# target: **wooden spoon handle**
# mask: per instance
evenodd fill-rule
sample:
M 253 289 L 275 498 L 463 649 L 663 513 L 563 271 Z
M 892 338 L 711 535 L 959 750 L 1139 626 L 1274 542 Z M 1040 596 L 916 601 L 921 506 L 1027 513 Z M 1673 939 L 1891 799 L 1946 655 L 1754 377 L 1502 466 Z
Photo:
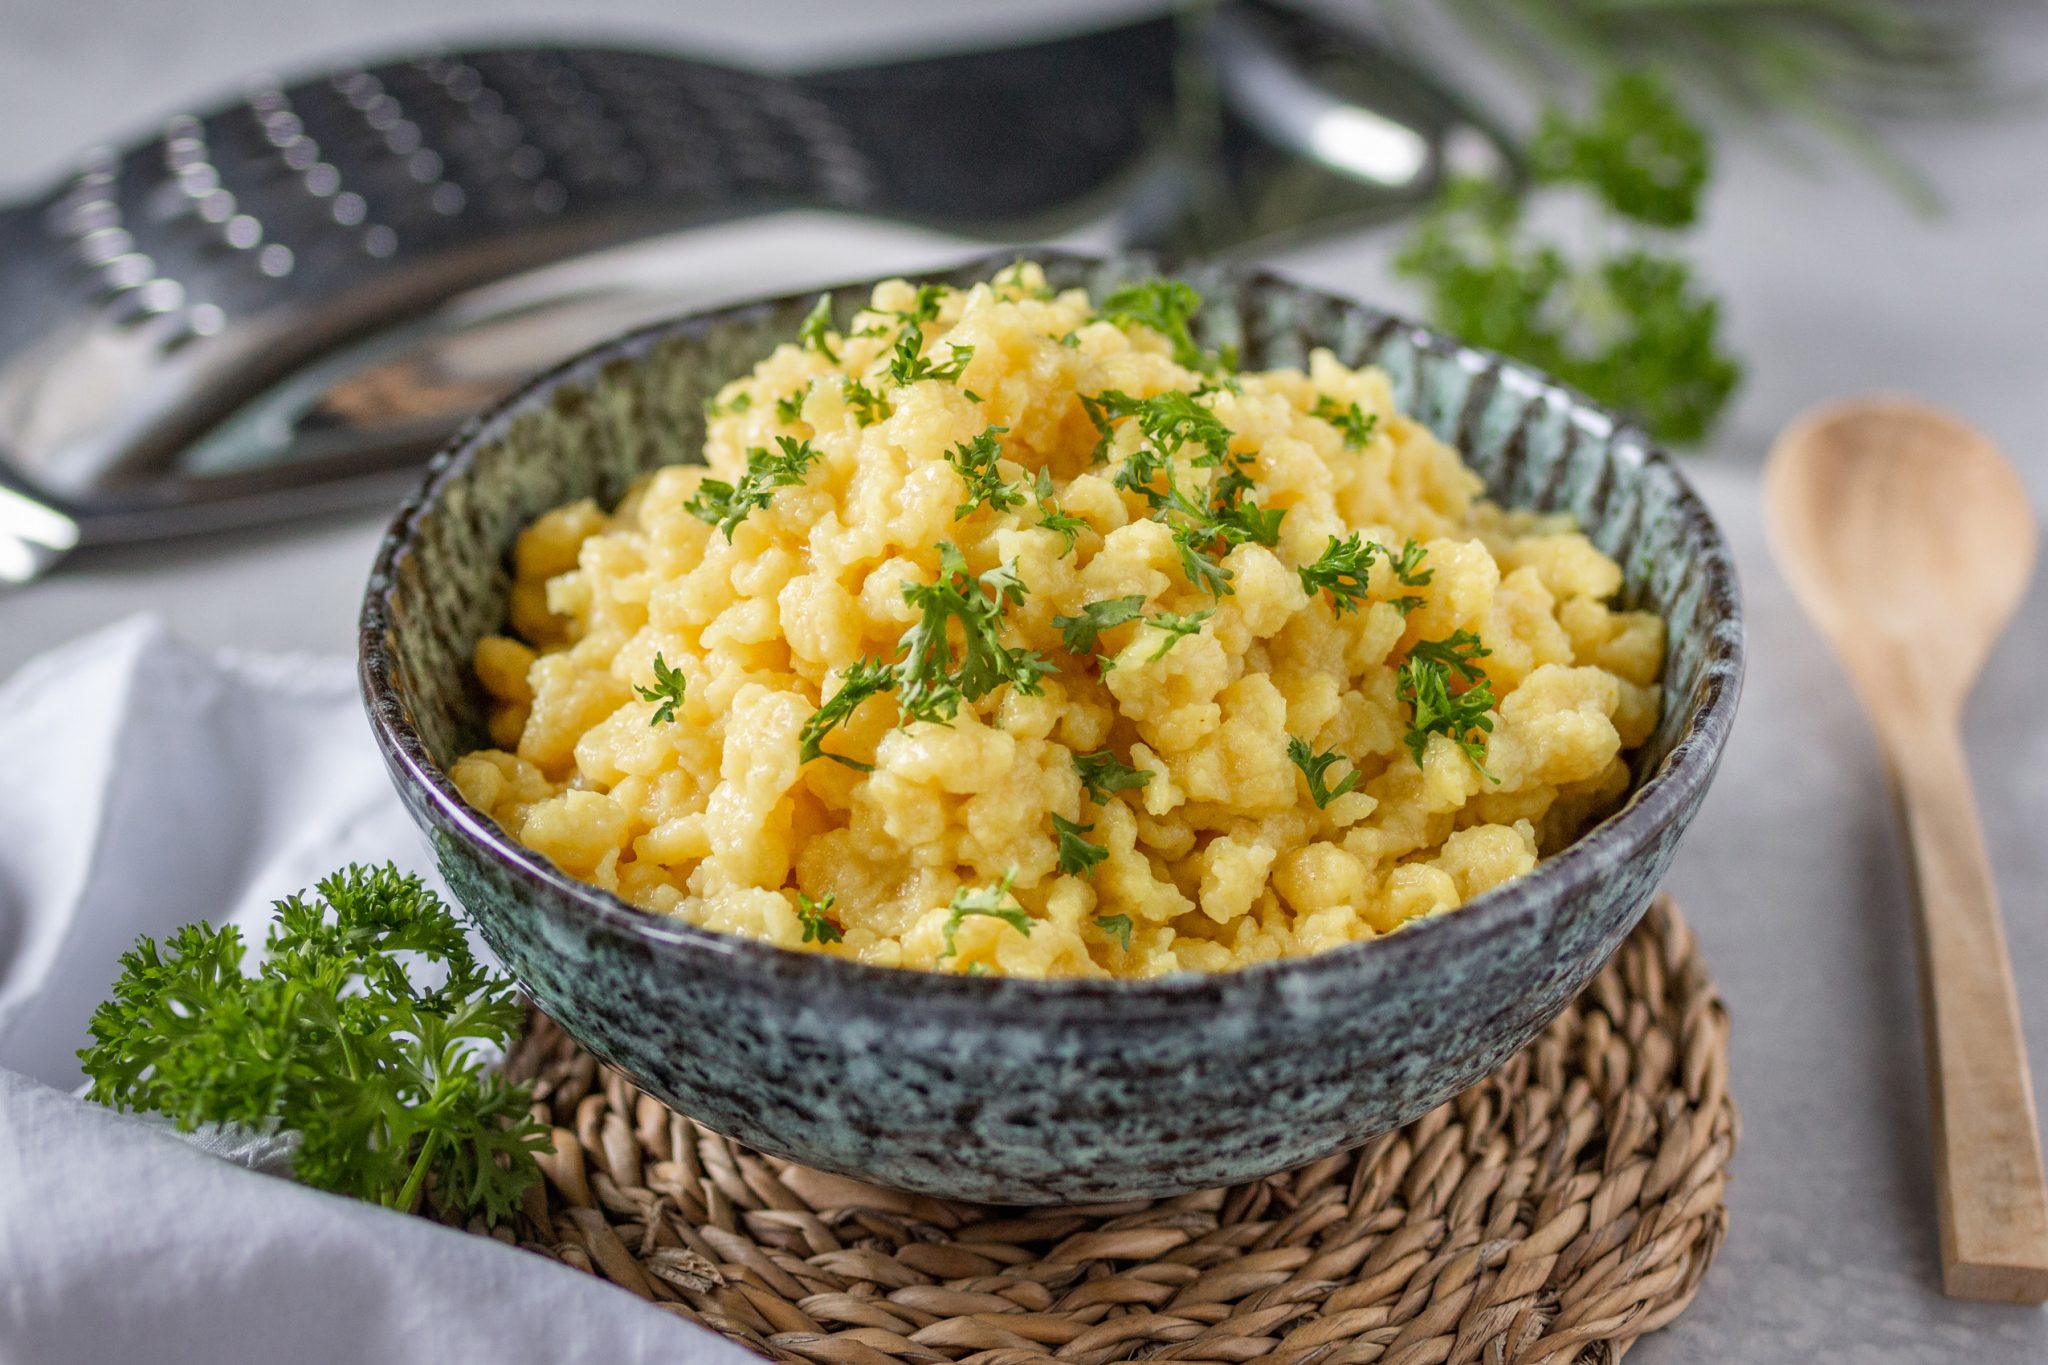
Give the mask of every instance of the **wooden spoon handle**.
M 1958 733 L 1947 723 L 1895 728 L 1889 746 L 1917 881 L 1917 924 L 1930 1085 L 1944 1289 L 1951 1297 L 2025 1303 L 2048 1302 L 2048 1195 L 2018 1004 L 1993 881 Z

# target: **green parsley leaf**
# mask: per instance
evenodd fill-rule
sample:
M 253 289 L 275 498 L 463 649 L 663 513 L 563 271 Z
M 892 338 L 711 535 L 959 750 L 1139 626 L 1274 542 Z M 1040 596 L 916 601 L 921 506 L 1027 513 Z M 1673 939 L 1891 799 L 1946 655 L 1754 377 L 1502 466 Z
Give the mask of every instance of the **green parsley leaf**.
M 1117 758 L 1113 751 L 1105 748 L 1092 753 L 1072 755 L 1072 764 L 1092 800 L 1099 805 L 1107 803 L 1111 795 L 1120 790 L 1140 789 L 1146 786 L 1154 775 L 1150 770 L 1135 769 Z
M 684 702 L 687 681 L 681 671 L 667 665 L 661 652 L 657 651 L 653 660 L 655 683 L 652 687 L 636 685 L 635 691 L 642 700 L 659 703 L 649 720 L 650 727 L 675 721 L 675 709 Z
M 823 756 L 857 771 L 872 771 L 872 764 L 822 750 L 822 742 L 833 730 L 850 718 L 857 708 L 870 697 L 893 691 L 898 682 L 894 666 L 878 658 L 866 657 L 857 661 L 842 677 L 840 687 L 805 723 L 800 731 L 800 765 Z
M 905 718 L 949 724 L 963 700 L 976 700 L 1006 682 L 1027 695 L 1042 694 L 1042 677 L 1057 670 L 1053 662 L 1035 651 L 1005 646 L 1000 639 L 1004 606 L 1022 601 L 1027 591 L 1012 566 L 998 566 L 975 578 L 968 574 L 964 558 L 952 544 L 941 542 L 939 579 L 931 585 L 905 583 L 904 601 L 921 612 L 921 619 L 904 637 L 900 662 L 896 665 L 898 702 Z M 960 627 L 961 646 L 956 655 L 948 624 Z
M 956 383 L 961 377 L 973 354 L 974 347 L 955 344 L 950 345 L 950 358 L 945 362 L 937 364 L 923 354 L 924 336 L 919 320 L 907 317 L 897 338 L 888 370 L 890 378 L 899 386 L 906 386 L 927 379 Z
M 1421 561 L 1429 551 L 1411 538 L 1405 541 L 1399 555 L 1389 555 L 1389 562 L 1399 583 L 1408 587 L 1427 587 L 1433 580 L 1433 570 L 1420 568 Z M 1422 605 L 1424 598 L 1410 594 L 1393 599 L 1392 603 L 1404 617 Z
M 1307 741 L 1290 735 L 1287 750 L 1288 757 L 1303 773 L 1312 799 L 1319 809 L 1327 808 L 1331 801 L 1353 790 L 1361 779 L 1356 763 L 1333 750 L 1317 755 Z M 1340 759 L 1351 763 L 1351 771 L 1334 787 L 1325 786 L 1324 773 Z
M 1094 922 L 1105 934 L 1117 941 L 1123 951 L 1130 952 L 1134 927 L 1131 918 L 1126 914 L 1095 916 Z
M 794 424 L 802 419 L 802 409 L 808 394 L 808 385 L 774 400 L 775 411 L 778 420 L 785 424 Z
M 1329 396 L 1319 396 L 1312 410 L 1312 415 L 1326 422 L 1339 431 L 1346 449 L 1359 449 L 1372 439 L 1377 427 L 1378 414 L 1365 414 L 1356 400 L 1343 407 Z
M 834 327 L 830 292 L 821 295 L 799 328 L 799 339 L 804 348 L 820 354 L 829 362 L 836 364 L 841 360 L 829 344 L 828 336 Z
M 917 287 L 912 306 L 909 310 L 898 312 L 897 316 L 914 325 L 936 320 L 940 314 L 946 296 L 950 291 L 946 285 L 935 283 L 924 283 Z
M 1475 633 L 1461 629 L 1442 641 L 1419 641 L 1412 647 L 1409 657 L 1423 659 L 1440 665 L 1462 682 L 1470 683 L 1479 681 L 1484 675 L 1474 661 L 1491 655 L 1491 650 L 1485 647 Z
M 1356 609 L 1357 601 L 1366 595 L 1370 568 L 1379 546 L 1355 532 L 1342 541 L 1333 535 L 1328 537 L 1325 549 L 1315 562 L 1297 570 L 1304 592 L 1312 597 L 1322 592 L 1329 592 L 1333 614 L 1339 616 Z
M 1108 857 L 1108 849 L 1085 840 L 1083 836 L 1093 831 L 1096 826 L 1069 821 L 1055 813 L 1050 816 L 1057 835 L 1059 866 L 1062 872 L 1078 876 L 1092 876 L 1094 867 Z
M 1141 594 L 1086 603 L 1079 617 L 1060 615 L 1053 616 L 1051 624 L 1061 630 L 1066 648 L 1074 654 L 1087 654 L 1094 650 L 1098 634 L 1102 631 L 1137 619 L 1142 615 L 1146 598 Z
M 836 904 L 836 893 L 828 891 L 820 900 L 814 902 L 800 890 L 797 894 L 799 918 L 803 929 L 802 942 L 817 942 L 824 944 L 843 942 L 842 930 L 825 915 Z
M 1015 873 L 1014 869 L 1005 874 L 994 887 L 962 888 L 956 892 L 949 906 L 950 914 L 944 929 L 944 948 L 941 959 L 953 957 L 958 952 L 955 939 L 959 926 L 970 916 L 984 916 L 1000 919 L 1028 938 L 1032 930 L 1031 920 L 1022 908 L 1012 903 L 1006 904 Z
M 1189 323 L 1202 306 L 1201 296 L 1191 287 L 1177 279 L 1153 278 L 1111 292 L 1103 301 L 1096 317 L 1123 327 L 1142 324 L 1169 340 L 1175 362 L 1186 368 L 1205 372 L 1217 369 L 1219 358 L 1204 353 L 1192 336 Z
M 486 1068 L 486 1052 L 508 1045 L 527 1013 L 513 982 L 478 964 L 454 915 L 424 883 L 387 865 L 373 869 L 353 865 L 322 880 L 313 893 L 276 902 L 263 963 L 253 977 L 242 974 L 244 947 L 234 926 L 185 925 L 160 945 L 145 936 L 119 961 L 123 972 L 90 1020 L 91 1045 L 79 1053 L 93 1099 L 120 1109 L 162 1112 L 184 1132 L 212 1122 L 301 1134 L 293 1171 L 304 1183 L 400 1209 L 412 1208 L 430 1178 L 437 1204 L 496 1221 L 509 1216 L 539 1174 L 533 1155 L 548 1148 L 547 1132 L 527 1114 L 531 1091 Z M 420 962 L 442 965 L 443 983 L 428 988 L 412 978 Z
M 809 468 L 821 457 L 809 442 L 786 436 L 776 436 L 778 450 L 773 452 L 757 447 L 748 449 L 748 467 L 737 486 L 716 479 L 704 479 L 685 509 L 723 532 L 730 543 L 737 526 L 752 510 L 768 507 L 776 488 L 801 484 Z
M 1158 468 L 1190 442 L 1204 447 L 1204 454 L 1195 458 L 1196 465 L 1218 465 L 1224 462 L 1233 432 L 1191 394 L 1177 389 L 1141 400 L 1119 390 L 1105 390 L 1095 395 L 1080 398 L 1101 439 L 1097 458 L 1105 452 L 1114 424 L 1134 417 L 1150 448 L 1150 461 L 1140 461 L 1136 471 L 1120 470 L 1116 485 L 1142 491 Z
M 751 394 L 742 390 L 728 402 L 721 405 L 715 396 L 705 401 L 704 412 L 707 419 L 714 419 L 728 413 L 741 413 L 750 409 L 753 401 Z
M 1496 783 L 1500 780 L 1485 768 L 1486 737 L 1494 727 L 1489 712 L 1495 701 L 1490 684 L 1471 661 L 1490 653 L 1472 633 L 1460 630 L 1447 640 L 1417 643 L 1397 670 L 1397 698 L 1411 707 L 1411 720 L 1404 739 L 1418 768 L 1422 763 L 1430 734 L 1439 733 L 1453 741 L 1480 773 Z M 1462 692 L 1451 691 L 1453 675 L 1468 684 Z
M 1064 543 L 1061 553 L 1062 557 L 1073 552 L 1076 546 L 1077 533 L 1087 525 L 1082 519 L 1063 512 L 1054 498 L 1052 477 L 1048 469 L 1041 467 L 1034 480 L 1034 496 L 1040 515 L 1039 526 L 1062 536 Z
M 1204 622 L 1214 615 L 1215 608 L 1202 609 L 1185 616 L 1162 611 L 1149 618 L 1147 624 L 1162 633 L 1163 637 L 1158 647 L 1148 657 L 1148 661 L 1160 661 L 1184 637 L 1198 633 Z
M 982 505 L 999 514 L 1022 504 L 1027 496 L 1021 486 L 1004 481 L 996 466 L 1002 454 L 999 437 L 1009 429 L 999 425 L 991 425 L 970 442 L 957 444 L 943 453 L 943 457 L 959 474 L 967 490 L 967 500 L 955 507 L 954 519 L 962 519 Z
M 1172 533 L 1185 575 L 1190 583 L 1206 591 L 1214 598 L 1235 594 L 1231 583 L 1235 573 L 1221 564 L 1213 549 L 1214 536 L 1201 527 L 1182 525 L 1174 527 Z
M 867 427 L 887 418 L 893 413 L 893 407 L 884 395 L 860 381 L 846 378 L 842 383 L 844 397 L 859 426 Z

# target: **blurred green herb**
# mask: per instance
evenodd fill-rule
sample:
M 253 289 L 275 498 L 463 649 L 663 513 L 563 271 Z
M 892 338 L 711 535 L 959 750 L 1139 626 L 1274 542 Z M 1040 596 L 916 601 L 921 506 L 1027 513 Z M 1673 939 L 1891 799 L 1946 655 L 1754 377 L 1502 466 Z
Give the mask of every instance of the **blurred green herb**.
M 1634 70 L 1610 79 L 1583 120 L 1548 110 L 1530 147 L 1531 174 L 1538 185 L 1574 186 L 1589 195 L 1603 236 L 1619 237 L 1619 246 L 1576 256 L 1526 225 L 1527 197 L 1491 180 L 1452 180 L 1406 242 L 1396 260 L 1397 271 L 1422 284 L 1433 320 L 1461 338 L 1524 360 L 1624 412 L 1661 439 L 1684 444 L 1703 439 L 1725 407 L 1742 374 L 1720 338 L 1720 302 L 1695 280 L 1691 266 L 1657 235 L 1693 225 L 1711 169 L 1710 143 L 1660 77 Z
M 836 903 L 836 893 L 829 891 L 816 902 L 799 890 L 797 894 L 799 920 L 802 926 L 802 942 L 818 942 L 822 944 L 843 942 L 843 931 L 826 915 Z

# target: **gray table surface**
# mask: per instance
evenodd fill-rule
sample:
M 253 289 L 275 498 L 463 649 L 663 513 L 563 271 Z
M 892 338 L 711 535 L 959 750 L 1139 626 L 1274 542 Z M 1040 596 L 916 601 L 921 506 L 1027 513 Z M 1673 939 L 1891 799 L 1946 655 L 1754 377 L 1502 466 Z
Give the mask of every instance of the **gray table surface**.
M 1796 612 L 1762 542 L 1756 470 L 1773 432 L 1806 404 L 1862 390 L 1904 390 L 1953 406 L 1989 431 L 2021 465 L 2035 510 L 2048 506 L 2048 439 L 2040 416 L 2048 372 L 2048 120 L 2038 102 L 1984 121 L 1911 126 L 1896 139 L 1946 196 L 1947 214 L 1928 222 L 1831 157 L 1817 169 L 1730 141 L 1699 246 L 1705 269 L 1729 297 L 1732 337 L 1752 371 L 1732 419 L 1691 468 L 1732 538 L 1744 575 L 1753 659 L 1742 718 L 1718 783 L 1671 875 L 1734 1012 L 1734 1084 L 1745 1122 L 1730 1195 L 1731 1237 L 1691 1312 L 1634 1354 L 1644 1362 L 2048 1360 L 2048 1313 L 1950 1302 L 1938 1295 L 1925 1091 L 1904 872 L 1878 760 L 1841 676 Z M 0 0 L 0 185 L 28 189 L 84 142 L 120 135 L 206 89 L 230 88 L 245 74 L 431 37 L 568 30 L 570 9 L 532 0 L 361 0 L 289 10 L 258 0 Z M 159 609 L 193 639 L 255 648 L 345 651 L 378 519 L 363 517 L 206 543 L 90 556 L 25 592 L 0 596 L 0 676 L 39 651 L 139 608 Z M 2048 665 L 2048 597 L 2037 585 L 1977 694 L 1966 725 L 2035 1058 L 2048 1069 L 2047 732 L 2036 698 Z M 769 64 L 796 64 L 1040 26 L 1048 13 L 1103 13 L 1085 0 L 836 4 L 818 0 L 754 0 L 746 6 L 591 0 L 573 8 L 575 31 L 665 36 Z M 922 234 L 807 214 L 705 239 L 706 295 L 917 264 L 958 247 Z M 1368 233 L 1274 255 L 1275 263 L 1317 284 L 1406 304 L 1384 271 L 1389 238 Z M 1995 45 L 2014 85 L 2048 86 L 2048 12 L 2031 5 L 2004 13 Z

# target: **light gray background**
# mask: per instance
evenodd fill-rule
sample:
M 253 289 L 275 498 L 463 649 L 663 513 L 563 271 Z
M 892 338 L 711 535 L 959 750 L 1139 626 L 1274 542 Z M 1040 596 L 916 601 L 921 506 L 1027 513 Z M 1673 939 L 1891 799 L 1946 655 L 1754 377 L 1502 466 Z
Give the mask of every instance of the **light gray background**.
M 1947 214 L 1927 222 L 1835 157 L 1801 165 L 1729 139 L 1699 248 L 1704 268 L 1729 299 L 1733 340 L 1751 371 L 1733 418 L 1691 468 L 1735 543 L 1748 599 L 1752 663 L 1742 720 L 1718 784 L 1672 875 L 1734 1012 L 1735 1089 L 1746 1127 L 1731 1193 L 1732 1235 L 1692 1312 L 1634 1354 L 1643 1362 L 1928 1361 L 2037 1362 L 2048 1358 L 2048 1313 L 1950 1302 L 1939 1297 L 1909 906 L 1881 769 L 1843 679 L 1793 608 L 1761 537 L 1755 472 L 1773 432 L 1808 403 L 1865 390 L 1905 390 L 1952 406 L 1989 431 L 2021 466 L 2037 513 L 2048 497 L 2048 119 L 2037 101 L 1984 121 L 1913 126 L 1895 139 L 1945 196 Z M 243 75 L 416 40 L 541 31 L 663 36 L 768 65 L 797 65 L 1040 29 L 1065 17 L 1147 9 L 1145 3 L 757 0 L 742 5 L 626 0 L 334 0 L 317 6 L 236 0 L 0 0 L 0 187 L 25 191 L 57 171 L 75 146 L 134 130 L 204 91 L 231 89 Z M 0 600 L 0 676 L 42 649 L 144 606 L 160 610 L 193 639 L 248 647 L 345 652 L 379 519 L 363 517 L 188 546 L 81 558 L 49 581 Z M 2037 586 L 1974 701 L 1967 730 L 2037 1066 L 2048 1069 L 2048 733 L 2038 695 L 2048 664 L 2048 598 Z M 910 267 L 959 249 L 944 239 L 815 215 L 720 232 L 704 242 L 706 296 Z M 1319 285 L 1406 305 L 1383 271 L 1390 237 L 1366 233 L 1273 255 L 1275 263 Z M 2048 87 L 2048 11 L 2030 3 L 2000 17 L 1995 47 L 2010 85 Z

